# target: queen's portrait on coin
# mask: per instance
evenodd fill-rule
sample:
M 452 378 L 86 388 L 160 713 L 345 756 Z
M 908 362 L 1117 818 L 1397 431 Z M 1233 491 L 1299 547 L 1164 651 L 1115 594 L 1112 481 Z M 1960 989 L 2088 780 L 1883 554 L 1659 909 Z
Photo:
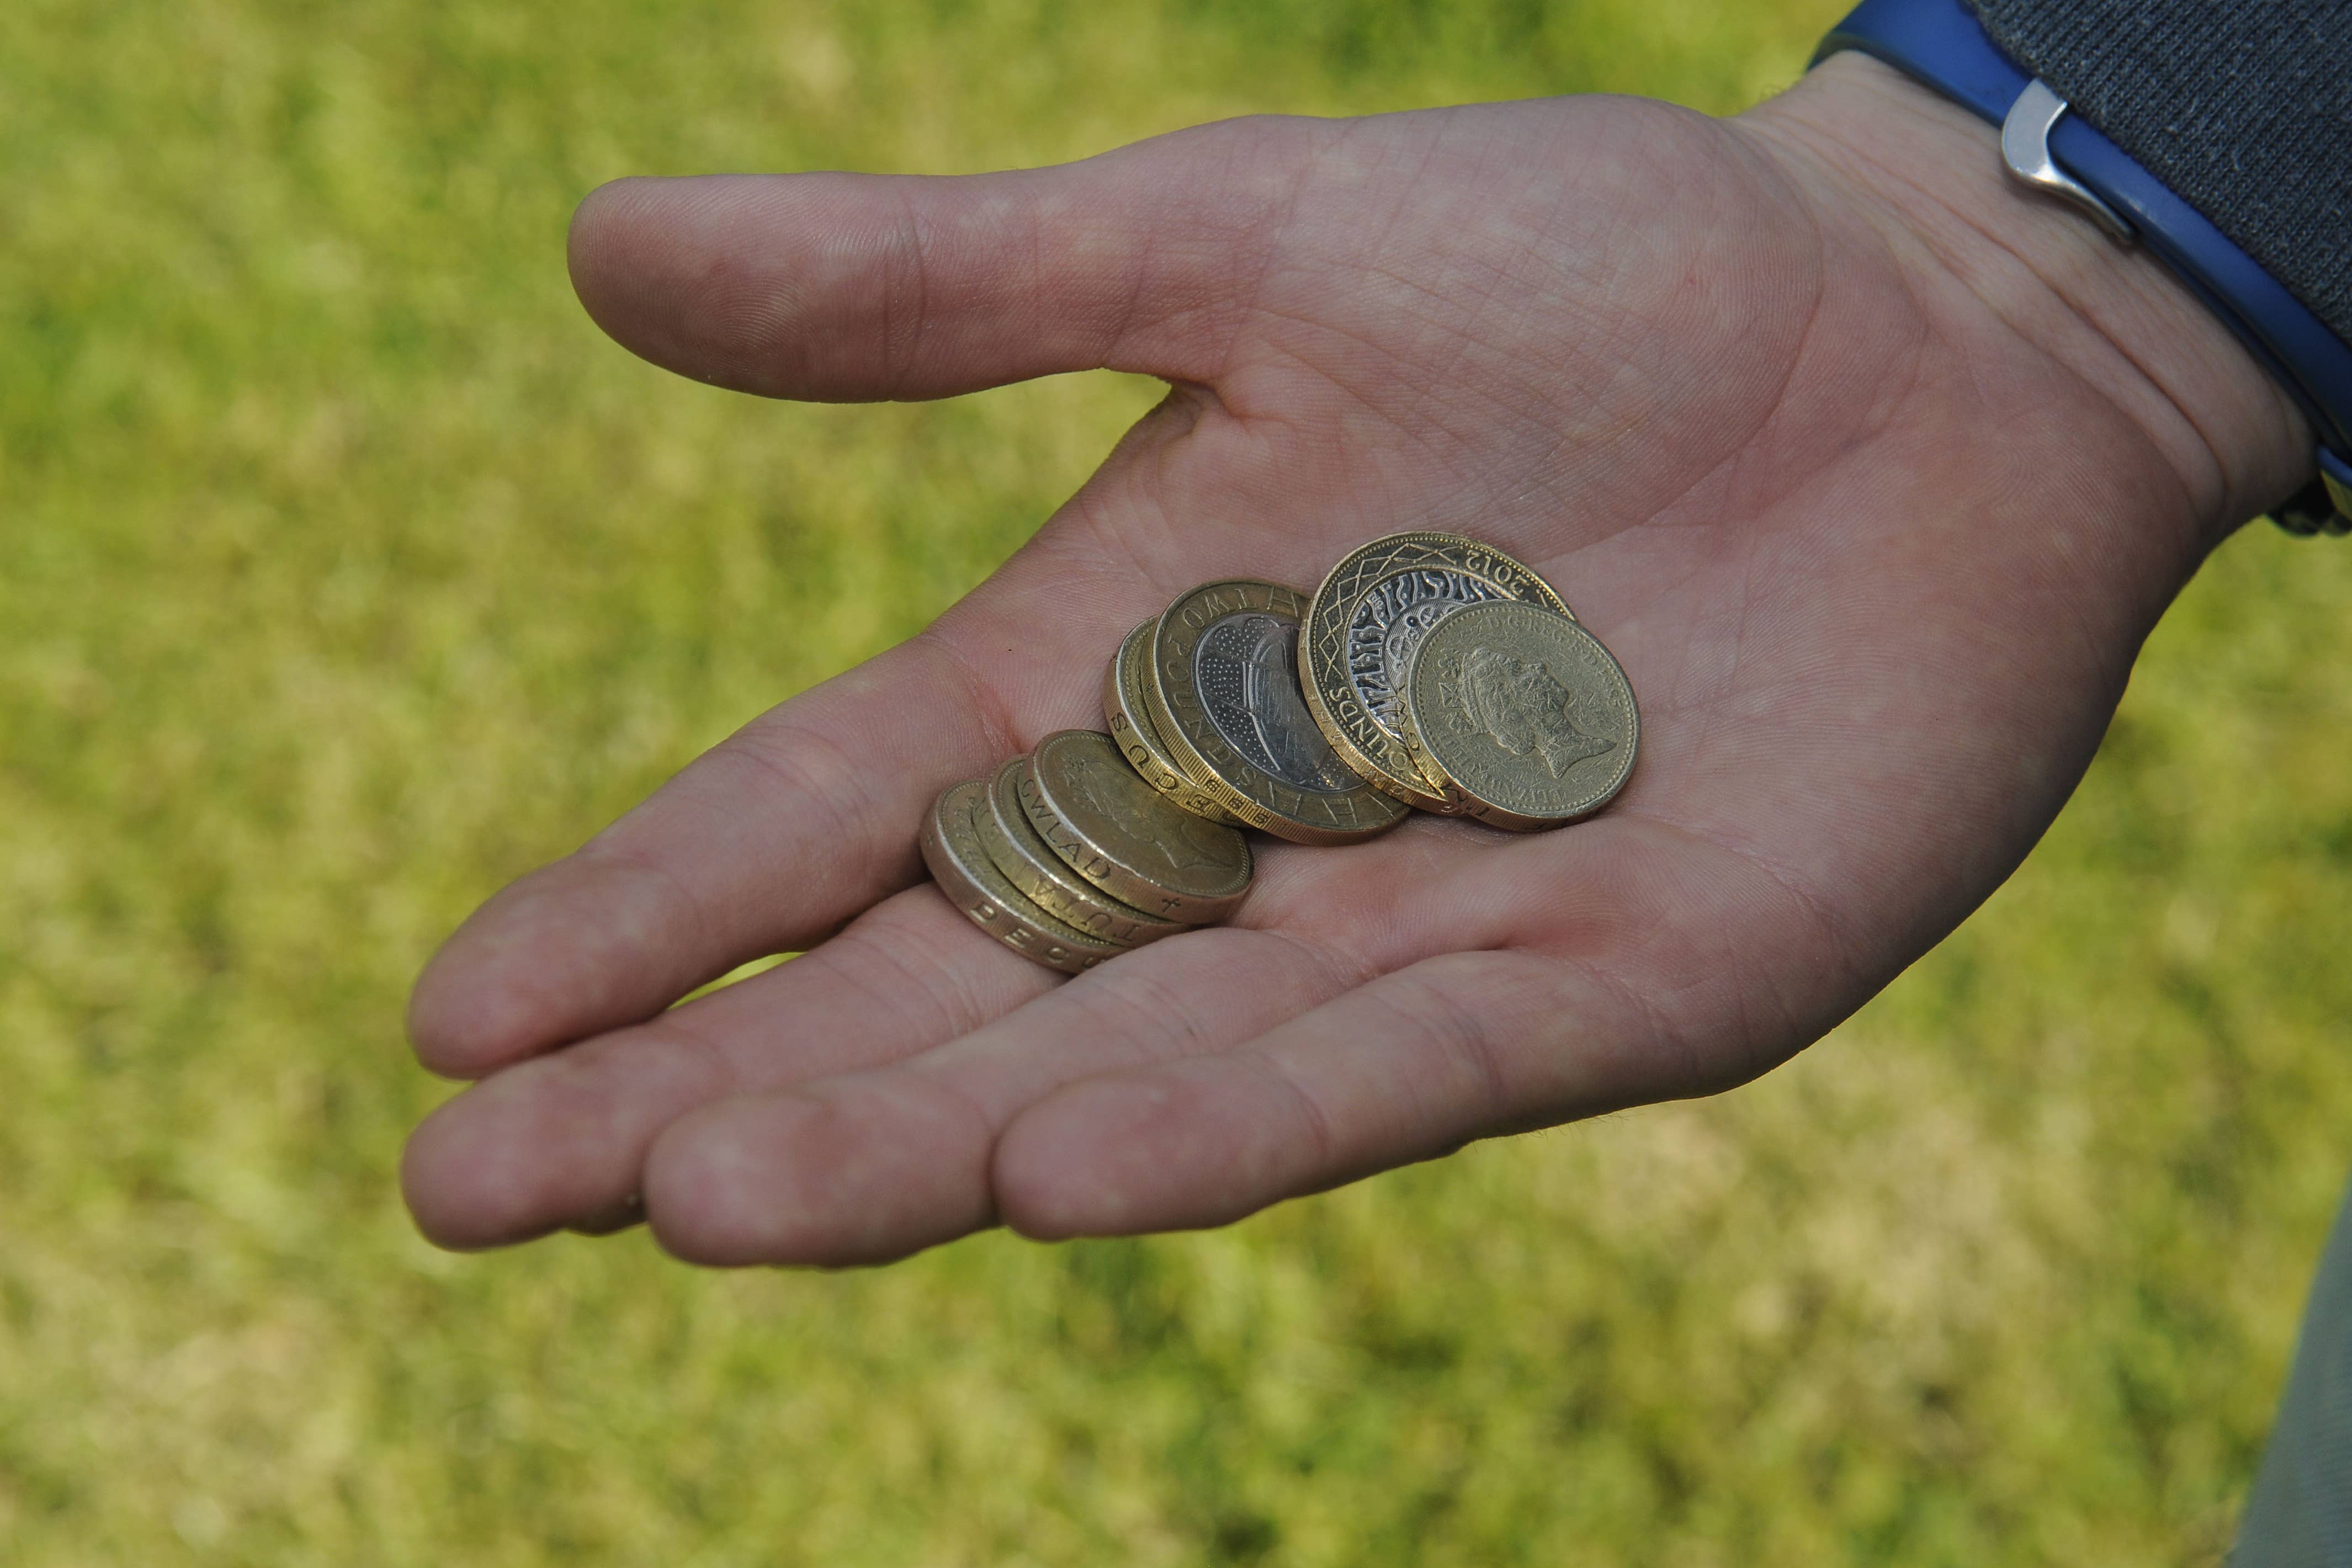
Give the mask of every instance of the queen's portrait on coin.
M 1614 741 L 1581 731 L 1570 715 L 1576 694 L 1554 678 L 1544 664 L 1479 645 L 1464 656 L 1461 667 L 1461 703 L 1471 731 L 1484 734 L 1514 757 L 1539 753 L 1554 779 L 1576 763 L 1614 750 Z
M 1097 757 L 1082 756 L 1072 758 L 1068 768 L 1084 799 L 1101 820 L 1120 831 L 1145 857 L 1161 859 L 1175 873 L 1221 864 L 1230 858 L 1218 836 L 1218 825 L 1187 813 L 1170 813 L 1151 826 L 1136 821 L 1133 810 L 1134 782 L 1132 776 Z

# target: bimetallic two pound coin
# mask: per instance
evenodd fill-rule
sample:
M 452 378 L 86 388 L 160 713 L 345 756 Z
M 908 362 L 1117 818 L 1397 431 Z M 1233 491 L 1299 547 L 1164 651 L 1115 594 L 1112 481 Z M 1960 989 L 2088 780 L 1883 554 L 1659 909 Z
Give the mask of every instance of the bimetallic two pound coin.
M 1179 598 L 1157 621 L 1145 695 L 1148 716 L 1181 772 L 1235 819 L 1301 844 L 1354 842 L 1386 831 L 1404 817 L 1406 806 L 1375 789 L 1341 761 L 1311 716 L 1302 692 L 1297 657 L 1302 597 L 1296 590 L 1253 580 L 1230 580 L 1203 585 Z
M 1108 736 L 1095 731 L 1069 730 L 1048 735 L 1036 747 L 1015 781 L 1017 803 L 1045 842 L 1087 882 L 1130 906 L 1167 920 L 1197 925 L 1220 919 L 1235 908 L 1248 891 L 1252 869 L 1251 852 L 1241 832 L 1187 812 L 1137 777 Z
M 975 810 L 975 821 L 982 844 L 994 865 L 1032 902 L 1061 922 L 1120 946 L 1135 947 L 1186 929 L 1182 924 L 1140 911 L 1109 895 L 1076 873 L 1037 833 L 1018 801 L 1017 787 L 1024 758 L 1009 759 L 993 777 L 986 803 Z
M 1189 812 L 1231 826 L 1242 823 L 1180 769 L 1149 716 L 1145 693 L 1151 655 L 1151 641 L 1158 617 L 1143 622 L 1125 639 L 1106 673 L 1103 708 L 1111 737 L 1131 766 L 1149 783 Z
M 938 884 L 952 904 L 989 935 L 1034 961 L 1067 973 L 1077 974 L 1126 949 L 1056 921 L 1026 897 L 993 864 L 980 839 L 974 813 L 986 810 L 987 784 L 971 781 L 951 787 L 938 798 L 927 818 L 920 841 L 921 853 Z
M 1408 740 L 1423 768 L 1446 781 L 1469 814 L 1496 826 L 1528 831 L 1555 826 L 1597 811 L 1620 791 L 1632 773 L 1638 747 L 1638 713 L 1629 680 L 1608 649 L 1580 625 L 1538 605 L 1504 601 L 1474 605 L 1448 617 L 1421 639 L 1407 674 L 1403 707 Z
M 1415 650 L 1434 627 L 1470 605 L 1499 601 L 1528 601 L 1573 620 L 1568 606 L 1540 576 L 1507 554 L 1473 539 L 1443 532 L 1413 531 L 1374 539 L 1340 559 L 1317 590 L 1305 611 L 1299 653 L 1307 706 L 1322 734 L 1349 768 L 1398 799 L 1428 810 L 1458 814 L 1466 805 L 1449 796 L 1443 780 L 1427 777 L 1412 754 L 1400 712 L 1406 673 Z

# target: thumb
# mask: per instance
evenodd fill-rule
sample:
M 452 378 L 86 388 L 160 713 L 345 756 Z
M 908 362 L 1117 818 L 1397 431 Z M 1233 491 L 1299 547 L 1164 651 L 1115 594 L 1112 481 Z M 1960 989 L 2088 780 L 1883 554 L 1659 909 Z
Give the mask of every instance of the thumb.
M 1311 121 L 1258 119 L 1200 127 L 1062 167 L 950 177 L 817 173 L 621 180 L 593 192 L 574 216 L 568 248 L 572 282 L 590 315 L 616 340 L 653 362 L 696 379 L 765 395 L 825 402 L 937 398 L 1050 373 L 1108 367 L 1192 382 L 1214 380 L 1311 150 Z

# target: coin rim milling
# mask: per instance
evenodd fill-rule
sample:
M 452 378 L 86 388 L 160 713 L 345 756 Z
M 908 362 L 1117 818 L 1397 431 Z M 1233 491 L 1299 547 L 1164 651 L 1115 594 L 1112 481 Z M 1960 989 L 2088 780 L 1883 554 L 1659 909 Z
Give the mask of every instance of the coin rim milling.
M 1155 622 L 1149 679 L 1143 684 L 1148 716 L 1184 774 L 1243 822 L 1291 841 L 1326 846 L 1360 841 L 1393 828 L 1406 814 L 1405 805 L 1366 780 L 1345 791 L 1331 793 L 1298 790 L 1244 758 L 1216 729 L 1207 714 L 1192 674 L 1193 649 L 1208 626 L 1226 614 L 1255 611 L 1299 621 L 1307 601 L 1297 590 L 1258 580 L 1230 579 L 1202 584 L 1175 600 Z M 1188 624 L 1186 615 L 1212 595 L 1230 594 L 1238 601 L 1196 626 Z
M 1574 612 L 1546 580 L 1506 551 L 1465 536 L 1432 530 L 1412 530 L 1376 538 L 1341 558 L 1310 596 L 1301 626 L 1299 660 L 1307 707 L 1342 761 L 1381 790 L 1412 806 L 1442 814 L 1461 814 L 1467 805 L 1449 791 L 1443 778 L 1427 775 L 1404 740 L 1383 728 L 1366 706 L 1349 673 L 1347 639 L 1359 602 L 1390 577 L 1437 565 L 1459 571 L 1506 592 L 1509 601 L 1534 603 L 1574 622 Z
M 1181 772 L 1150 716 L 1144 690 L 1150 657 L 1150 641 L 1159 619 L 1156 614 L 1140 622 L 1122 642 L 1106 671 L 1103 706 L 1111 737 L 1140 777 L 1187 811 L 1230 827 L 1245 825 Z
M 1416 758 L 1443 779 L 1465 803 L 1465 813 L 1491 825 L 1521 831 L 1542 831 L 1593 815 L 1615 798 L 1631 778 L 1640 748 L 1640 718 L 1637 699 L 1622 666 L 1603 643 L 1579 622 L 1553 614 L 1542 606 L 1517 601 L 1499 601 L 1468 607 L 1445 618 L 1424 637 L 1413 653 L 1406 677 L 1406 700 L 1401 708 Z M 1559 812 L 1536 815 L 1515 810 L 1478 793 L 1448 767 L 1431 744 L 1423 684 L 1424 674 L 1431 674 L 1432 649 L 1449 645 L 1450 641 L 1478 634 L 1476 622 L 1497 617 L 1539 616 L 1543 630 L 1559 630 L 1587 646 L 1613 682 L 1624 703 L 1626 735 L 1616 771 L 1604 789 L 1575 798 Z
M 1188 928 L 1183 924 L 1146 913 L 1110 896 L 1076 873 L 1041 837 L 1018 802 L 1017 781 L 1023 759 L 1016 757 L 1002 764 L 990 782 L 985 804 L 974 810 L 975 827 L 992 861 L 1019 892 L 1053 917 L 1087 934 L 1125 947 L 1139 946 Z
M 979 837 L 975 812 L 983 805 L 988 785 L 982 780 L 966 780 L 940 792 L 928 813 L 920 841 L 920 853 L 941 891 L 962 915 L 1003 945 L 1034 961 L 1066 973 L 1079 974 L 1126 949 L 1063 925 L 1022 895 L 990 859 Z
M 1250 888 L 1254 856 L 1237 831 L 1189 814 L 1134 775 L 1115 742 L 1105 733 L 1089 730 L 1064 730 L 1046 736 L 1025 759 L 1016 785 L 1017 800 L 1033 827 L 1062 860 L 1095 886 L 1136 908 L 1185 924 L 1206 924 L 1219 919 L 1236 908 Z M 1172 887 L 1147 868 L 1132 864 L 1104 847 L 1102 831 L 1087 832 L 1085 816 L 1074 816 L 1055 758 L 1072 746 L 1100 747 L 1105 762 L 1134 785 L 1151 809 L 1171 814 L 1178 829 L 1197 825 L 1213 832 L 1231 834 L 1240 859 L 1234 881 L 1229 889 Z

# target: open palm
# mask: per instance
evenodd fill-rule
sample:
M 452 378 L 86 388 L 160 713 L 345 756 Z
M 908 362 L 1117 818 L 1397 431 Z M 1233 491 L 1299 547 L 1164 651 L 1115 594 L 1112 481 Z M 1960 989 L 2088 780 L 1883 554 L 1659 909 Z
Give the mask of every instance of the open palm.
M 411 1029 L 428 1066 L 484 1082 L 435 1113 L 411 1142 L 405 1188 L 429 1236 L 487 1246 L 644 1209 L 665 1247 L 704 1262 L 884 1260 L 999 1221 L 1045 1238 L 1202 1225 L 1491 1134 L 1740 1082 L 1816 1039 L 1950 928 L 2015 866 L 2087 765 L 2144 634 L 2223 527 L 2293 485 L 2293 419 L 2185 295 L 2074 218 L 2000 188 L 1986 131 L 1863 61 L 1838 60 L 1778 103 L 1728 123 L 1638 100 L 1572 99 L 1339 121 L 1248 120 L 1203 128 L 1060 169 L 944 180 L 815 175 L 626 183 L 597 193 L 574 227 L 573 271 L 591 312 L 632 349 L 687 374 L 770 395 L 833 400 L 931 397 L 1103 365 L 1163 376 L 1174 389 L 1032 542 L 926 633 L 758 718 L 582 851 L 499 894 L 453 937 L 417 986 Z M 1643 763 L 1611 810 L 1569 831 L 1522 838 L 1432 816 L 1341 850 L 1260 841 L 1257 885 L 1233 926 L 1181 935 L 1065 983 L 973 931 L 920 877 L 915 834 L 931 796 L 1067 726 L 1097 726 L 1100 671 L 1125 631 L 1198 580 L 1249 575 L 1306 587 L 1366 538 L 1414 527 L 1491 539 L 1542 571 L 1622 659 L 1643 705 Z M 803 948 L 798 960 L 673 1009 L 678 996 L 757 955 Z

